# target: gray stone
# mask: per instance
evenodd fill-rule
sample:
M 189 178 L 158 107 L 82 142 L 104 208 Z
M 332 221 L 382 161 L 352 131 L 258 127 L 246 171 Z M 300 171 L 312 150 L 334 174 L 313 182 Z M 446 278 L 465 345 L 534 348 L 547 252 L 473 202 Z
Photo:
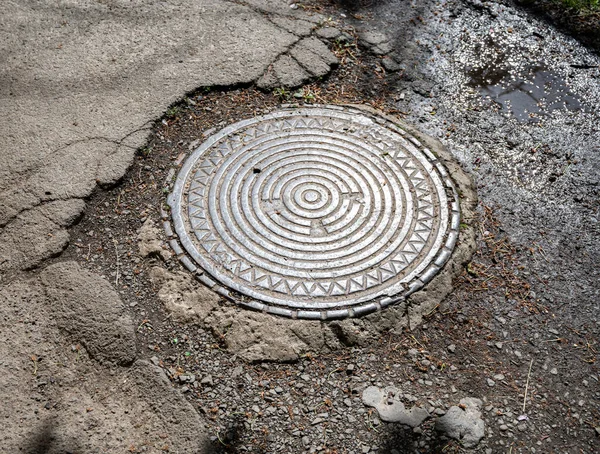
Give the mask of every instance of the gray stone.
M 83 345 L 91 356 L 100 361 L 114 362 L 121 365 L 131 364 L 136 356 L 136 346 L 135 329 L 132 319 L 124 310 L 122 301 L 108 281 L 83 269 L 75 262 L 64 262 L 47 267 L 41 274 L 41 279 L 58 326 Z
M 402 69 L 401 65 L 392 58 L 388 56 L 387 56 L 381 59 L 381 61 L 383 66 L 386 70 L 390 72 L 394 72 L 398 71 Z
M 385 34 L 375 31 L 364 31 L 359 34 L 359 39 L 366 44 L 374 46 L 386 42 L 390 40 Z
M 314 76 L 319 77 L 323 76 L 329 73 L 331 69 L 330 65 L 309 49 L 309 47 L 303 44 L 304 39 L 290 50 L 290 55 L 305 69 Z
M 192 406 L 181 394 L 174 391 L 170 382 L 162 369 L 145 361 L 137 361 L 128 373 L 129 377 L 141 390 L 145 390 L 148 394 L 142 398 L 150 402 L 153 411 L 169 422 L 169 438 L 176 442 L 179 452 L 207 452 L 207 438 L 205 426 L 197 411 Z
M 335 321 L 329 324 L 329 327 L 336 335 L 340 339 L 341 343 L 347 346 L 364 345 L 371 341 L 375 338 L 376 333 L 371 330 L 367 330 L 363 329 L 364 324 L 359 321 L 351 319 L 345 319 L 347 320 Z
M 461 407 L 457 406 L 452 406 L 445 415 L 440 418 L 436 424 L 436 429 L 449 437 L 460 441 L 465 447 L 470 448 L 476 446 L 485 434 L 485 424 L 481 416 L 480 408 L 482 404 L 481 400 L 474 398 L 465 398 L 460 401 Z
M 298 46 L 311 52 L 317 56 L 326 63 L 331 66 L 336 65 L 340 62 L 335 55 L 331 51 L 328 46 L 316 37 L 308 37 L 300 41 L 297 45 Z
M 375 55 L 386 55 L 392 52 L 393 48 L 392 44 L 388 42 L 385 42 L 373 47 L 371 50 Z
M 232 377 L 235 378 L 239 376 L 243 373 L 243 367 L 241 364 L 234 369 L 232 373 Z
M 381 420 L 388 422 L 396 422 L 414 428 L 420 425 L 426 419 L 430 416 L 428 410 L 415 406 L 408 410 L 399 399 L 400 393 L 398 389 L 391 387 L 381 389 L 375 386 L 369 386 L 363 391 L 362 398 L 363 403 L 368 406 L 375 407 Z
M 2 337 L 0 344 L 0 401 L 4 452 L 62 452 L 123 452 L 125 441 L 142 441 L 157 446 L 164 446 L 164 441 L 158 434 L 169 433 L 169 446 L 176 446 L 178 451 L 188 453 L 207 452 L 204 443 L 207 439 L 206 430 L 197 412 L 172 386 L 160 369 L 142 361 L 136 361 L 132 367 L 116 367 L 111 364 L 104 367 L 91 358 L 81 342 L 63 328 L 62 315 L 57 318 L 56 313 L 65 313 L 61 299 L 48 298 L 43 282 L 36 276 L 23 279 L 14 279 L 7 285 L 0 288 L 0 330 Z M 89 325 L 96 324 L 102 315 L 107 316 L 107 322 L 114 318 L 105 312 L 105 304 L 100 302 L 96 315 L 86 320 Z M 39 434 L 47 433 L 48 428 L 54 433 L 51 446 L 40 447 Z M 38 369 L 37 377 L 33 374 L 33 353 L 37 358 Z M 34 381 L 43 385 L 37 390 L 31 388 Z M 52 412 L 50 423 L 42 412 Z M 97 285 L 98 281 L 86 280 L 85 285 Z M 103 321 L 99 328 L 100 334 L 105 333 Z M 66 306 L 71 305 L 67 294 Z M 40 391 L 46 396 L 42 401 Z
M 351 35 L 345 32 L 343 32 L 336 38 L 336 42 L 343 44 L 353 43 L 354 41 L 354 37 Z
M 258 88 L 265 89 L 271 89 L 277 87 L 279 84 L 279 80 L 278 80 L 272 65 L 267 68 L 267 69 L 263 75 L 258 79 L 257 84 Z
M 331 27 L 325 27 L 317 29 L 315 33 L 320 37 L 326 39 L 334 39 L 340 36 L 341 32 L 337 28 Z
M 288 55 L 282 55 L 273 65 L 273 70 L 280 86 L 292 88 L 298 87 L 310 79 L 311 75 L 302 68 L 297 61 Z
M 33 208 L 16 216 L 0 233 L 0 272 L 12 269 L 28 269 L 38 265 L 44 260 L 52 256 L 57 255 L 66 247 L 69 241 L 69 235 L 64 228 L 71 225 L 82 213 L 86 203 L 79 199 L 70 199 L 50 202 Z

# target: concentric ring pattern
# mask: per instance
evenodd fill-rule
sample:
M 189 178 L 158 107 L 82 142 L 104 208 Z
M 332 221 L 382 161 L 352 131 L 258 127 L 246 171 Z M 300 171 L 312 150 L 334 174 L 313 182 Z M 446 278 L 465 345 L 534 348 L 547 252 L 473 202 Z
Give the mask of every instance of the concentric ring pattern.
M 388 121 L 360 110 L 333 106 L 284 110 L 231 125 L 206 140 L 186 161 L 180 172 L 169 200 L 176 232 L 184 249 L 199 266 L 209 282 L 217 281 L 216 289 L 249 306 L 292 317 L 319 318 L 352 316 L 371 311 L 401 299 L 431 279 L 447 259 L 456 240 L 458 225 L 458 207 L 455 190 L 442 165 L 415 139 Z

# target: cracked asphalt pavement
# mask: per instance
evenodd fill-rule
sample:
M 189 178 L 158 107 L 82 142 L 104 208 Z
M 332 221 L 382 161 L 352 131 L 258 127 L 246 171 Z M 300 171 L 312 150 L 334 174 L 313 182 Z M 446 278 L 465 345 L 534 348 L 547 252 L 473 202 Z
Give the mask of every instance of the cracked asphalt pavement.
M 509 1 L 324 1 L 250 0 L 242 1 L 8 0 L 0 17 L 0 327 L 1 452 L 94 452 L 431 452 L 598 452 L 600 432 L 600 375 L 598 371 L 600 232 L 598 228 L 600 61 L 597 54 Z M 202 133 L 177 123 L 182 99 L 192 100 L 185 108 L 212 127 L 236 114 L 260 110 L 281 101 L 365 102 L 397 115 L 443 143 L 475 180 L 480 200 L 477 253 L 448 298 L 411 331 L 400 334 L 367 333 L 356 325 L 336 326 L 339 340 L 299 326 L 293 344 L 255 313 L 231 322 L 241 310 L 227 306 L 220 320 L 214 315 L 219 299 L 188 281 L 156 230 L 146 236 L 147 255 L 138 253 L 137 230 L 147 219 L 158 221 L 167 169 Z M 362 403 L 360 393 L 368 387 L 397 389 L 397 407 L 423 408 L 431 418 L 415 429 L 385 422 Z M 460 400 L 478 398 L 477 439 L 466 444 L 435 432 L 435 418 L 459 412 Z M 286 346 L 284 362 L 256 364 L 268 353 L 274 361 Z M 244 361 L 242 352 L 258 337 L 261 343 Z M 203 311 L 212 312 L 215 326 L 202 326 Z M 150 145 L 165 154 L 162 158 L 144 154 Z M 114 211 L 129 196 L 131 209 Z M 311 82 L 309 91 L 293 90 Z M 160 276 L 161 288 L 148 276 Z

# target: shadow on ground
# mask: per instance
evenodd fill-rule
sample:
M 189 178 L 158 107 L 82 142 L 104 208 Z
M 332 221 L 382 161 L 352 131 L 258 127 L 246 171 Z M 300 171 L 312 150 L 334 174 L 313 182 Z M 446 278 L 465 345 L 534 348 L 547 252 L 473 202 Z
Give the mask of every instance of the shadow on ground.
M 419 441 L 423 439 L 422 434 L 413 432 L 413 430 L 399 424 L 388 424 L 379 427 L 381 441 L 378 447 L 378 452 L 384 454 L 407 454 L 416 452 L 416 448 L 420 454 L 443 454 L 458 452 L 459 448 L 453 441 L 444 440 L 440 439 L 437 433 L 432 427 L 423 427 L 423 431 L 430 431 L 431 440 L 428 444 L 421 446 L 418 445 Z
M 24 441 L 21 451 L 27 454 L 72 454 L 84 452 L 77 441 L 72 439 L 64 440 L 56 435 L 56 423 L 52 420 L 46 420 L 37 430 L 30 435 L 30 438 Z

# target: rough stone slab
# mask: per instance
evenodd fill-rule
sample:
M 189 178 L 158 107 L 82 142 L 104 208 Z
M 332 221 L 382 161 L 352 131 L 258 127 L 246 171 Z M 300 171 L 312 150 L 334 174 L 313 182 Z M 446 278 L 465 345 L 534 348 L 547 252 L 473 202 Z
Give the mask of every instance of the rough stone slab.
M 396 62 L 393 58 L 389 57 L 384 57 L 382 60 L 382 64 L 384 68 L 388 71 L 393 72 L 399 71 L 402 68 L 400 64 Z
M 300 8 L 292 8 L 290 2 L 283 0 L 245 0 L 245 3 L 264 13 L 273 13 L 286 16 L 286 17 L 308 21 L 317 24 L 324 22 L 326 16 Z
M 35 168 L 29 170 L 26 176 L 20 178 L 18 174 L 13 175 L 7 174 L 5 182 L 0 178 L 0 225 L 5 225 L 16 218 L 21 213 L 27 217 L 26 211 L 43 203 L 76 198 L 83 198 L 89 196 L 96 185 L 99 165 L 104 156 L 111 156 L 118 161 L 115 151 L 117 146 L 113 143 L 102 140 L 83 140 L 68 145 L 35 164 Z M 104 182 L 117 177 L 106 169 Z M 9 162 L 13 158 L 11 150 L 4 156 Z M 27 160 L 27 156 L 31 151 L 23 151 L 22 160 Z M 2 168 L 6 161 L 0 161 L 0 175 L 2 175 Z M 0 118 L 0 132 L 2 127 Z
M 53 312 L 57 325 L 85 347 L 91 357 L 103 362 L 113 362 L 120 365 L 132 364 L 136 356 L 135 328 L 130 317 L 124 310 L 121 300 L 108 281 L 83 269 L 75 262 L 64 262 L 47 267 L 41 274 L 40 278 L 45 287 L 45 291 Z
M 272 361 L 287 362 L 297 360 L 300 354 L 309 351 L 322 351 L 340 345 L 332 331 L 318 321 L 310 322 L 284 319 L 271 315 L 223 306 L 218 295 L 199 283 L 187 273 L 182 272 L 172 273 L 160 267 L 153 267 L 150 271 L 150 276 L 153 282 L 158 288 L 158 296 L 173 319 L 179 322 L 203 325 L 213 330 L 216 334 L 225 338 L 226 347 L 232 352 L 249 362 Z
M 315 37 L 309 37 L 301 40 L 297 45 L 299 48 L 307 50 L 313 53 L 319 57 L 329 65 L 336 65 L 340 62 L 335 55 L 331 51 L 328 46 L 319 39 Z
M 332 27 L 322 27 L 324 28 L 320 28 L 315 31 L 316 35 L 322 38 L 331 40 L 336 38 L 340 36 L 341 32 L 339 29 Z
M 386 55 L 392 52 L 393 48 L 392 44 L 389 42 L 385 42 L 373 47 L 371 50 L 375 55 Z
M 229 350 L 249 362 L 271 361 L 286 362 L 295 361 L 301 353 L 326 350 L 337 343 L 331 332 L 318 321 L 294 320 L 285 319 L 266 314 L 232 308 L 224 308 L 212 313 L 206 322 L 216 333 L 224 336 L 226 345 Z
M 330 65 L 325 62 L 321 58 L 311 51 L 301 43 L 300 43 L 291 49 L 290 54 L 301 66 L 314 76 L 319 77 L 323 76 L 329 73 L 331 69 Z
M 115 148 L 115 152 L 108 155 L 101 156 L 98 160 L 98 164 L 96 174 L 96 183 L 101 186 L 113 186 L 119 182 L 133 162 L 134 156 L 130 151 L 140 147 L 145 143 L 148 136 L 147 129 L 140 134 L 136 134 L 126 139 L 131 145 L 120 145 Z
M 389 38 L 383 33 L 375 31 L 363 31 L 359 33 L 359 39 L 365 43 L 372 46 L 378 45 L 385 42 L 389 41 Z
M 173 446 L 172 452 L 210 452 L 210 443 L 207 435 L 208 429 L 198 413 L 179 391 L 174 388 L 162 369 L 155 365 L 146 361 L 137 361 L 128 373 L 128 377 L 134 381 L 139 389 L 148 390 L 143 399 L 149 403 L 154 413 L 164 420 L 171 422 L 170 427 L 169 437 L 176 441 L 176 446 Z
M 37 266 L 44 260 L 60 253 L 67 245 L 69 241 L 69 235 L 64 228 L 71 225 L 80 216 L 86 203 L 79 199 L 69 199 L 50 202 L 37 207 L 18 215 L 16 219 L 0 232 L 0 272 L 10 269 L 27 269 Z
M 271 89 L 276 87 L 279 85 L 279 81 L 272 66 L 270 66 L 264 74 L 260 77 L 256 83 L 258 88 L 265 89 Z
M 311 75 L 304 70 L 298 63 L 298 62 L 288 55 L 282 55 L 273 65 L 273 70 L 280 86 L 292 88 L 298 87 L 310 79 Z

